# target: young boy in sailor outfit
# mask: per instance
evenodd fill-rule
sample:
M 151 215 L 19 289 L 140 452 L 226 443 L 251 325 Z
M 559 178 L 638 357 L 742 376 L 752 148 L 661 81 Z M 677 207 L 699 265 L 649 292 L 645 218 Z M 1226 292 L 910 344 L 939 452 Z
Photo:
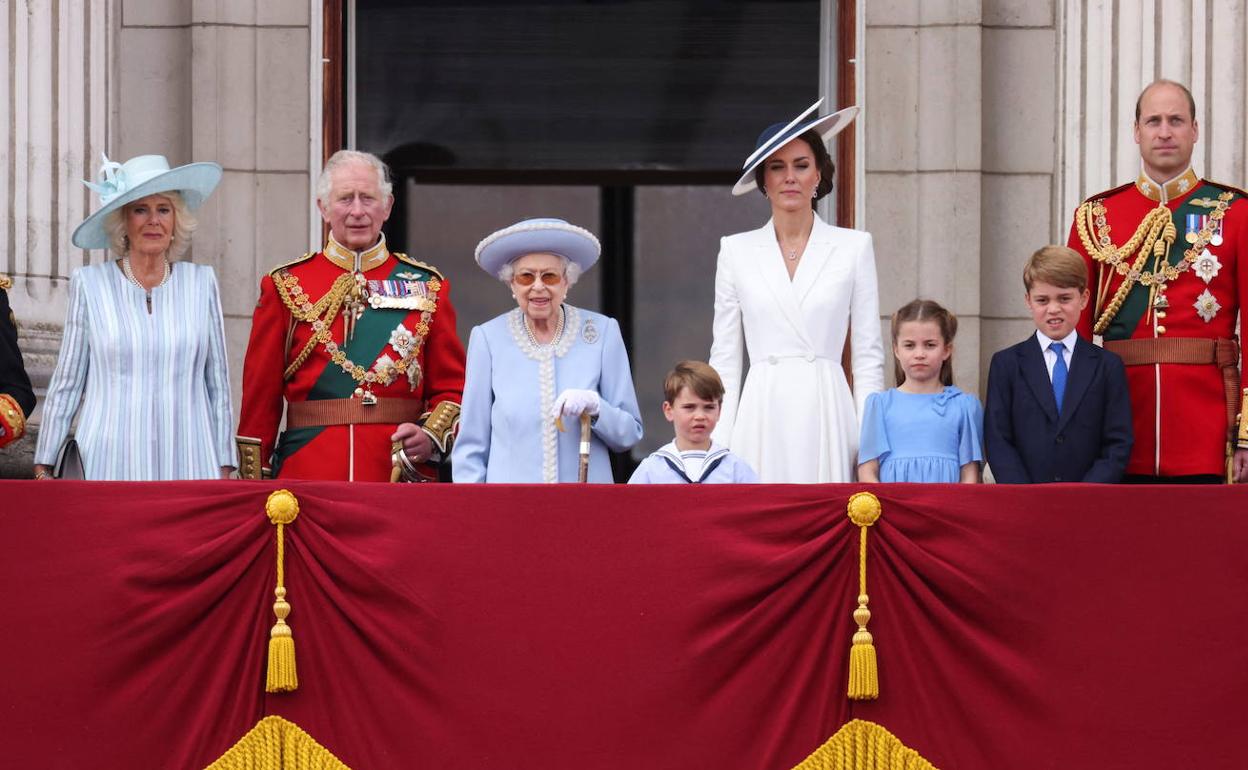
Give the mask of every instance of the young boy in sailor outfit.
M 711 435 L 719 419 L 724 393 L 724 386 L 716 371 L 706 363 L 695 361 L 680 361 L 665 379 L 663 411 L 666 419 L 674 425 L 675 439 L 643 460 L 628 483 L 756 483 L 759 479 L 749 465 L 726 448 L 712 442 Z

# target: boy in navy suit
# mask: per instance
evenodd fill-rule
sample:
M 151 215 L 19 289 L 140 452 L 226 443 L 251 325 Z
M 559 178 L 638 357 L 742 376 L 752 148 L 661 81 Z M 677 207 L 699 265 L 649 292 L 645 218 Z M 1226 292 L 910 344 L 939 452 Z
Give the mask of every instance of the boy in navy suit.
M 1038 331 L 1019 344 L 995 353 L 990 364 L 984 424 L 987 460 L 997 483 L 1083 482 L 1117 483 L 1123 477 L 1133 441 L 1131 413 L 1124 366 L 1119 356 L 1079 338 L 1075 327 L 1089 300 L 1087 267 L 1078 253 L 1063 246 L 1045 246 L 1030 257 L 1024 271 L 1026 301 Z

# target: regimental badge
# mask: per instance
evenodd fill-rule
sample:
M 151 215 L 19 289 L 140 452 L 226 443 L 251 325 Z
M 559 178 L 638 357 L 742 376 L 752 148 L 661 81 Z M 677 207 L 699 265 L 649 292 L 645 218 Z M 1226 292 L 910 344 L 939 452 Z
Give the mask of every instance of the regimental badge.
M 406 328 L 404 324 L 400 323 L 392 332 L 389 340 L 390 344 L 401 357 L 405 358 L 409 355 L 416 343 L 416 339 L 412 332 Z
M 395 361 L 387 354 L 381 354 L 372 367 L 373 371 L 379 373 L 388 369 L 394 367 Z
M 1218 257 L 1206 248 L 1193 264 L 1192 268 L 1196 275 L 1208 284 L 1217 276 L 1222 266 Z
M 428 281 L 415 280 L 418 276 L 412 273 L 398 273 L 399 280 L 371 280 L 367 281 L 368 304 L 375 309 L 395 309 L 433 311 L 436 307 L 436 301 L 429 296 L 433 292 Z
M 1221 306 L 1214 295 L 1207 289 L 1198 296 L 1193 304 L 1199 316 L 1207 323 L 1211 322 L 1220 310 Z
M 599 338 L 599 333 L 593 320 L 594 319 L 587 319 L 584 323 L 582 329 L 582 338 L 589 344 L 594 344 Z

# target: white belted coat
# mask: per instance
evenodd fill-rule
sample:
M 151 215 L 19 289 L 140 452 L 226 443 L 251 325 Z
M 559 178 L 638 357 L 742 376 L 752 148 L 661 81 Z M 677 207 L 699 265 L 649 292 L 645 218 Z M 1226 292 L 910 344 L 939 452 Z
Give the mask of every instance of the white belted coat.
M 726 390 L 720 421 L 713 435 L 755 469 L 763 483 L 834 483 L 854 480 L 859 429 L 867 395 L 883 389 L 883 354 L 876 269 L 870 233 L 830 226 L 816 215 L 811 234 L 791 281 L 771 221 L 759 229 L 722 238 L 717 267 L 713 335 L 709 364 L 719 372 Z M 853 394 L 841 366 L 843 347 L 852 328 Z M 743 352 L 748 353 L 750 368 L 742 388 Z

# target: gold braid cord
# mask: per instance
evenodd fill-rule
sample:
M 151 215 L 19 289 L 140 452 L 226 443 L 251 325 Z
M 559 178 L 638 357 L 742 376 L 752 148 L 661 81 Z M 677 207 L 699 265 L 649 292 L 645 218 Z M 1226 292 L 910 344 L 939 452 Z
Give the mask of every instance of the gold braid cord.
M 1163 258 L 1177 234 L 1170 211 L 1163 203 L 1147 214 L 1129 240 L 1121 247 L 1115 247 L 1109 237 L 1109 227 L 1106 223 L 1104 204 L 1099 200 L 1082 203 L 1076 215 L 1077 232 L 1086 252 L 1097 262 L 1110 267 L 1125 278 L 1108 304 L 1104 304 L 1104 291 L 1108 285 L 1108 277 L 1103 287 L 1098 279 L 1097 305 L 1096 310 L 1099 314 L 1094 327 L 1094 334 L 1102 334 L 1119 311 L 1132 286 L 1144 275 L 1144 269 L 1150 256 Z M 1094 241 L 1091 234 L 1093 226 L 1100 229 L 1100 236 Z M 1127 262 L 1138 250 L 1138 254 L 1131 265 Z
M 872 636 L 867 627 L 871 614 L 867 606 L 869 599 L 867 592 L 867 531 L 881 516 L 881 506 L 877 497 L 869 492 L 859 492 L 849 498 L 847 509 L 848 517 L 860 528 L 859 547 L 859 583 L 858 608 L 852 613 L 858 628 L 853 637 L 849 663 L 848 697 L 853 700 L 872 700 L 879 697 L 879 689 L 877 659 Z
M 269 716 L 264 718 L 221 757 L 208 766 L 207 770 L 350 770 L 347 766 L 298 726 L 278 716 Z
M 354 274 L 344 273 L 337 278 L 326 293 L 314 303 L 307 302 L 302 288 L 295 277 L 285 270 L 280 270 L 273 275 L 274 283 L 280 298 L 295 320 L 312 324 L 316 332 L 310 337 L 301 350 L 285 371 L 284 378 L 288 380 L 297 372 L 315 348 L 316 344 L 323 341 L 319 332 L 323 329 L 327 332 L 331 324 L 338 315 L 345 300 L 355 286 Z
M 936 770 L 933 765 L 912 749 L 905 746 L 901 741 L 880 725 L 864 720 L 852 720 L 841 727 L 829 740 L 792 770 Z
M 294 691 L 298 686 L 295 659 L 295 649 L 292 630 L 286 621 L 292 607 L 286 600 L 287 592 L 284 583 L 284 527 L 292 524 L 298 515 L 299 507 L 296 497 L 286 489 L 272 492 L 266 502 L 266 516 L 276 528 L 276 581 L 274 610 L 276 621 L 270 632 L 266 686 L 266 692 L 272 693 Z
M 310 323 L 314 332 L 283 374 L 288 381 L 307 359 L 318 342 L 323 346 L 334 364 L 340 367 L 359 384 L 387 386 L 411 368 L 419 375 L 418 359 L 429 331 L 432 315 L 436 310 L 436 298 L 441 284 L 435 277 L 426 282 L 430 298 L 430 305 L 421 311 L 420 319 L 412 332 L 414 339 L 406 354 L 397 361 L 375 364 L 372 369 L 361 366 L 348 358 L 332 337 L 331 326 L 339 314 L 347 297 L 358 289 L 356 279 L 352 273 L 344 273 L 337 278 L 326 293 L 314 303 L 310 301 L 300 285 L 298 278 L 282 268 L 272 274 L 274 284 L 281 300 L 296 321 Z M 412 385 L 413 390 L 419 380 L 418 376 Z
M 1095 334 L 1103 334 L 1119 311 L 1132 287 L 1137 283 L 1163 294 L 1167 283 L 1189 269 L 1205 250 L 1234 196 L 1230 191 L 1220 194 L 1208 221 L 1177 265 L 1168 264 L 1168 254 L 1177 234 L 1172 213 L 1164 204 L 1160 204 L 1146 215 L 1130 239 L 1121 247 L 1114 247 L 1110 235 L 1111 227 L 1107 224 L 1104 204 L 1100 199 L 1082 203 L 1075 216 L 1077 233 L 1085 250 L 1096 262 L 1109 267 L 1124 279 L 1108 304 L 1102 304 L 1113 273 L 1097 281 L 1097 319 L 1093 329 Z M 1150 256 L 1154 262 L 1152 271 L 1146 270 Z M 1134 261 L 1127 263 L 1136 254 Z

